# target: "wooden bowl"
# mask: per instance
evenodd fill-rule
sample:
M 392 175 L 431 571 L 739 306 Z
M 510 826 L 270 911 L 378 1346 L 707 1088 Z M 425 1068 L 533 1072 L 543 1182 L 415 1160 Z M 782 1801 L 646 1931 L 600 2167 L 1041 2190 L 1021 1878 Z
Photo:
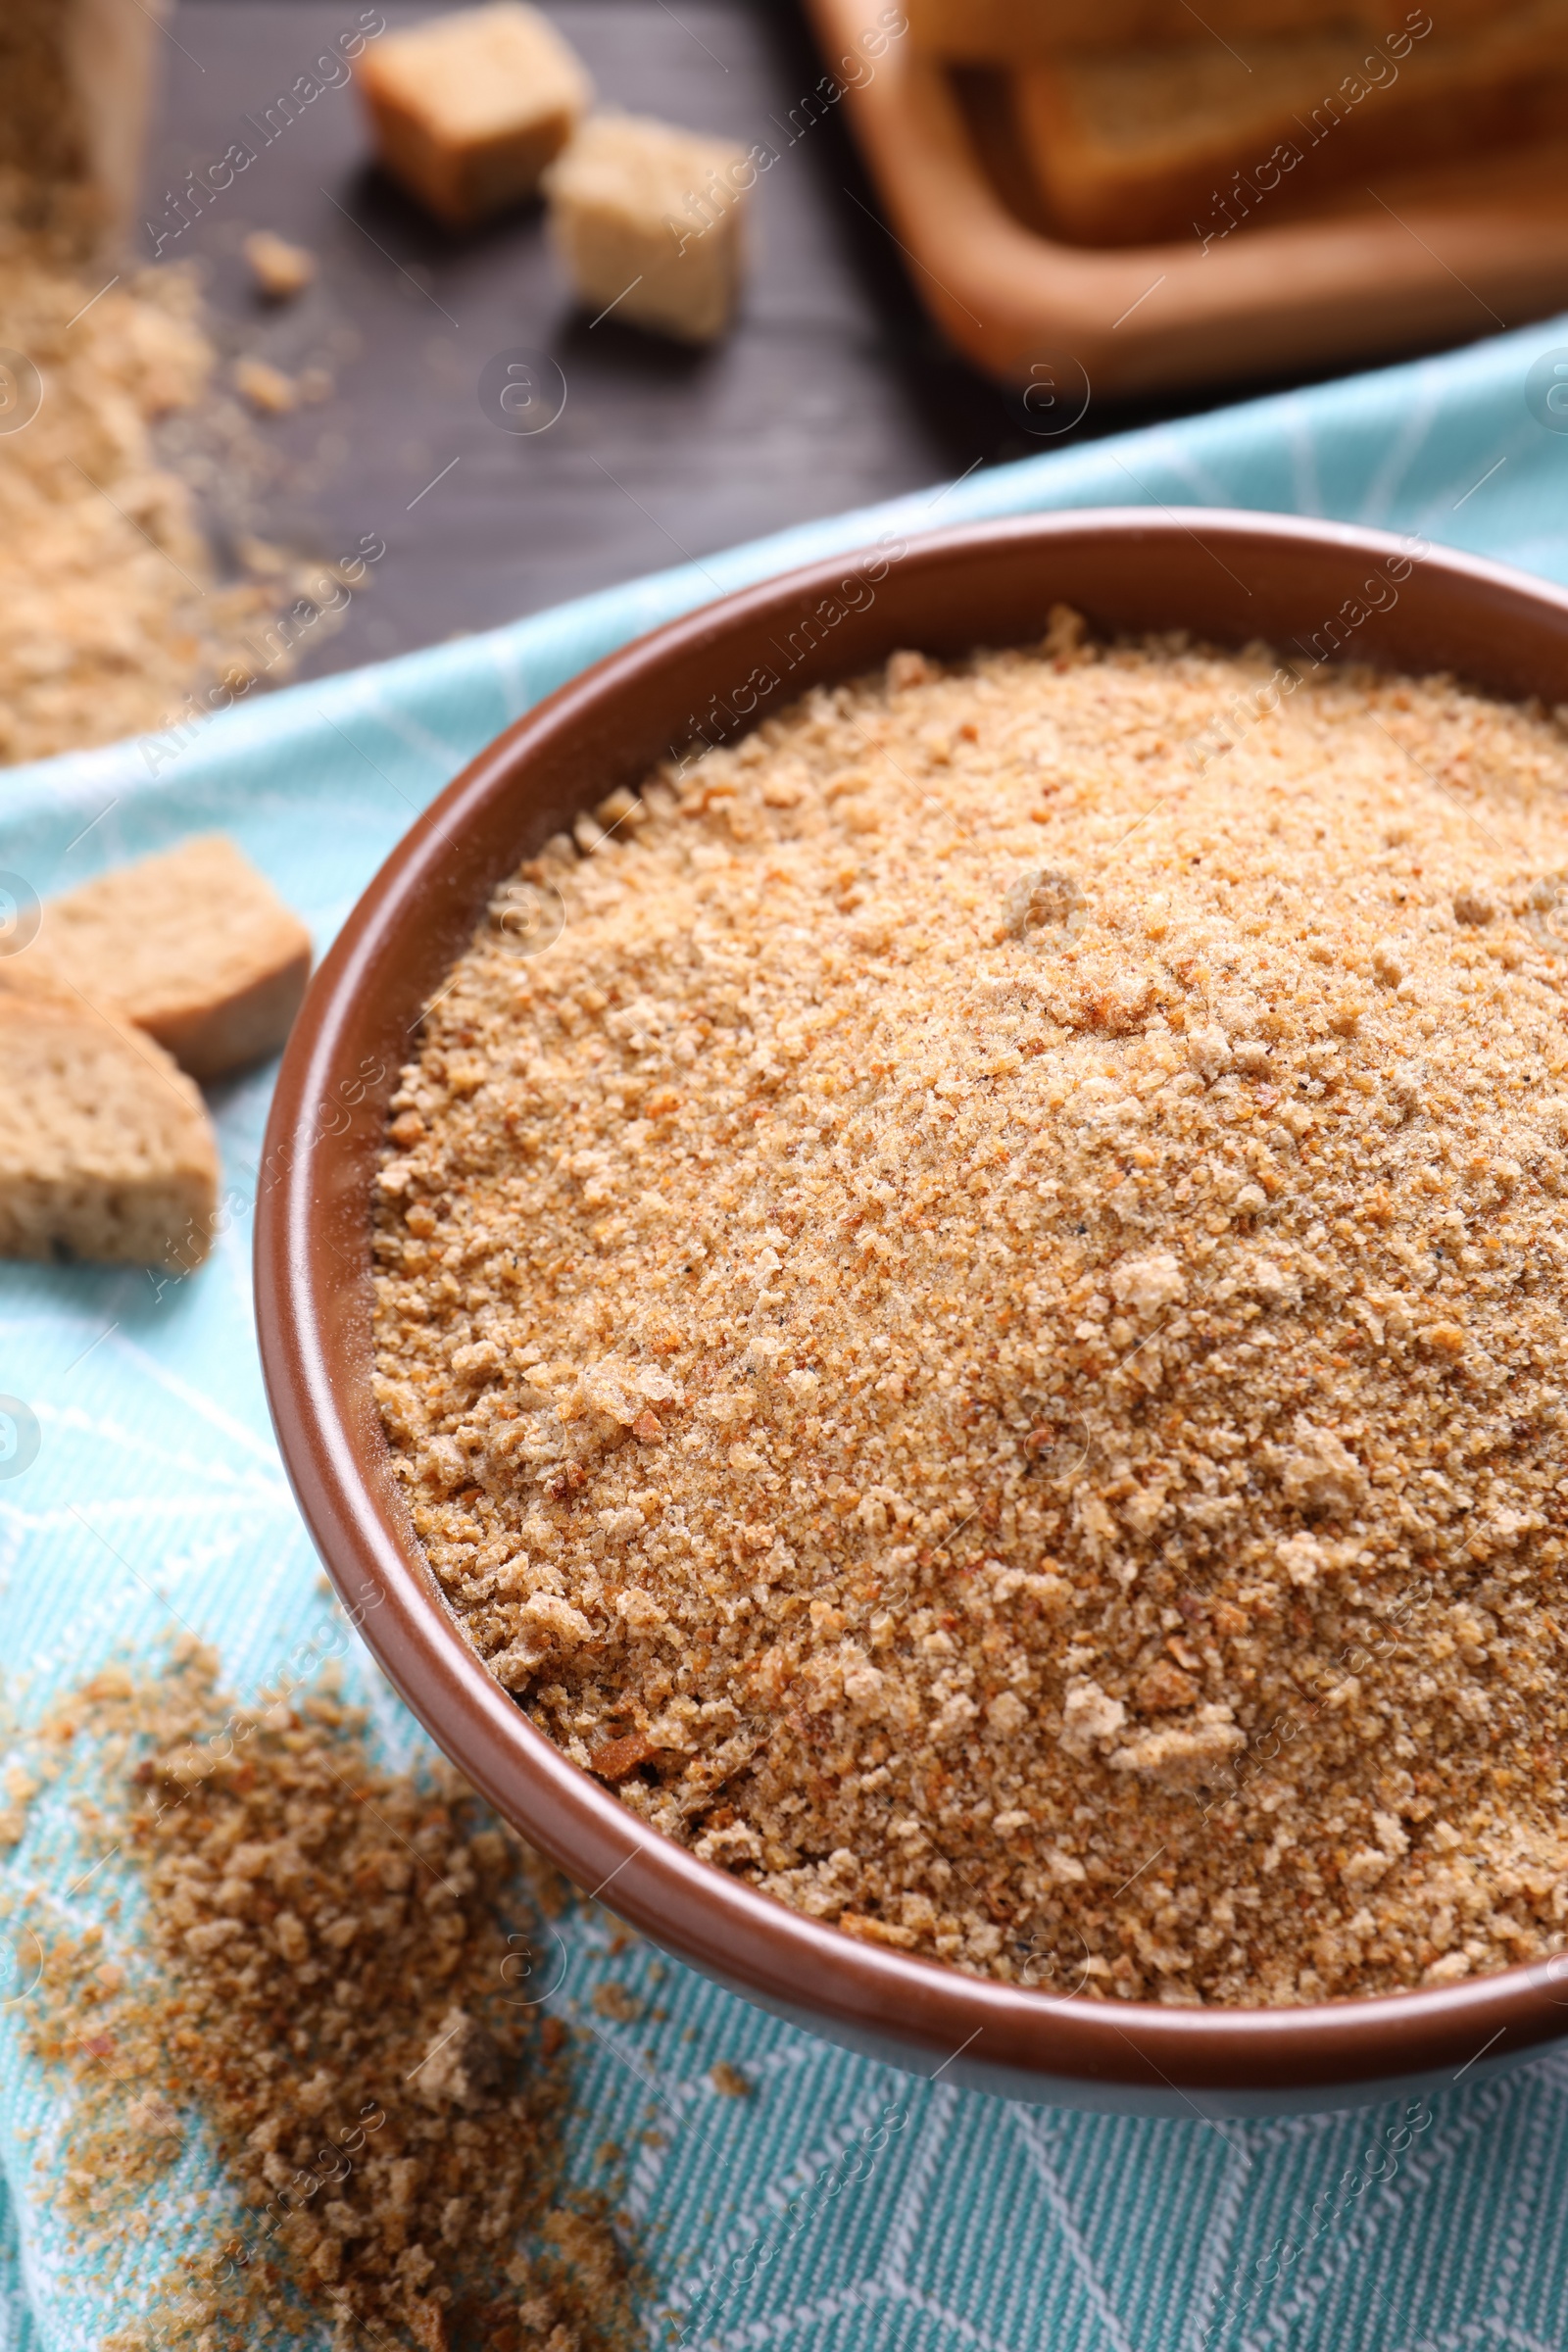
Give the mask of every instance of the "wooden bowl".
M 1483 335 L 1549 316 L 1568 299 L 1568 149 L 1561 137 L 1370 172 L 1371 184 L 1327 189 L 1311 207 L 1260 205 L 1237 233 L 1109 247 L 1070 243 L 1040 214 L 1004 74 L 972 71 L 956 76 L 905 36 L 889 40 L 882 0 L 806 0 L 820 49 L 916 293 L 943 332 L 976 368 L 1024 397 L 1024 430 L 1049 436 L 1079 417 L 1090 397 L 1140 398 L 1177 387 L 1320 371 Z M 808 99 L 772 142 L 783 169 L 814 101 Z
M 823 563 L 733 594 L 612 654 L 532 710 L 477 758 L 415 823 L 359 902 L 316 977 L 286 1052 L 270 1116 L 258 1205 L 256 1283 L 261 1352 L 279 1445 L 303 1513 L 346 1607 L 416 1717 L 503 1816 L 628 1922 L 688 1963 L 800 2025 L 909 2070 L 1030 2100 L 1154 2113 L 1252 2114 L 1356 2105 L 1519 2060 L 1568 2034 L 1568 1957 L 1446 1986 L 1296 2008 L 1189 2009 L 1066 1997 L 976 1978 L 862 1942 L 782 1905 L 648 1828 L 548 1740 L 470 1650 L 425 1561 L 395 1480 L 371 1389 L 370 1200 L 388 1102 L 419 1022 L 500 880 L 578 813 L 701 734 L 733 736 L 808 686 L 856 676 L 903 646 L 945 655 L 1039 638 L 1051 604 L 1066 600 L 1102 632 L 1185 627 L 1222 645 L 1265 637 L 1287 653 L 1313 645 L 1389 668 L 1452 671 L 1498 694 L 1568 702 L 1568 595 L 1487 564 L 1355 529 L 1253 514 L 1117 510 L 997 521 Z

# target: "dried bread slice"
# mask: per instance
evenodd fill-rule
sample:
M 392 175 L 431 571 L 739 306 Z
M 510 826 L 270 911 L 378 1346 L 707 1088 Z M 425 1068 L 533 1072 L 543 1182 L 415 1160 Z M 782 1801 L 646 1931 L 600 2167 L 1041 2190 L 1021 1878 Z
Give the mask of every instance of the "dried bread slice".
M 308 931 L 229 839 L 214 833 L 110 873 L 45 905 L 39 935 L 19 960 L 28 976 L 118 1004 L 198 1079 L 212 1079 L 279 1048 L 286 1037 L 309 977 L 312 948 Z
M 1066 52 L 1116 50 L 1128 44 L 1201 44 L 1262 36 L 1342 29 L 1355 35 L 1378 35 L 1426 12 L 1400 9 L 1387 0 L 1206 0 L 1199 13 L 1182 0 L 906 0 L 909 38 L 915 50 L 956 62 L 1005 64 Z M 1446 30 L 1502 15 L 1529 0 L 1446 0 L 1440 14 Z
M 219 1162 L 214 1134 L 198 1089 L 158 1044 L 112 1008 L 43 986 L 0 965 L 0 1255 L 38 1260 L 79 1258 L 161 1266 L 187 1273 L 207 1255 L 216 1226 Z
M 1014 84 L 1022 142 L 1050 219 L 1059 233 L 1090 243 L 1127 243 L 1180 234 L 1223 235 L 1264 202 L 1275 211 L 1387 166 L 1449 159 L 1498 142 L 1534 139 L 1568 127 L 1568 0 L 1537 0 L 1465 29 L 1402 33 L 1373 44 L 1340 32 L 1250 39 L 1244 59 L 1215 42 L 1059 58 L 1022 70 Z

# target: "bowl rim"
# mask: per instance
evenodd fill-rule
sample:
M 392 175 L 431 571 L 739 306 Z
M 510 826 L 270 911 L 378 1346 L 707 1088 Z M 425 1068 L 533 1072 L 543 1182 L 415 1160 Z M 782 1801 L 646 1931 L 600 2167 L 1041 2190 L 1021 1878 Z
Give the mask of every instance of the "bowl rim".
M 369 1182 L 394 1078 L 363 1075 L 378 1057 L 358 1053 L 401 989 L 400 1012 L 426 1008 L 410 973 L 432 954 L 421 914 L 454 861 L 468 856 L 487 892 L 514 866 L 472 853 L 474 830 L 529 773 L 577 757 L 678 662 L 711 664 L 760 623 L 780 625 L 845 581 L 854 554 L 816 562 L 735 590 L 617 648 L 555 690 L 483 748 L 409 827 L 364 891 L 316 973 L 284 1055 L 270 1110 L 257 1194 L 255 1291 L 260 1355 L 278 1446 L 303 1517 L 351 1619 L 417 1719 L 483 1796 L 580 1886 L 666 1949 L 744 1994 L 840 2036 L 895 2043 L 914 2072 L 986 2071 L 1176 2094 L 1393 2082 L 1531 2049 L 1568 2034 L 1568 1961 L 1538 1960 L 1457 1983 L 1289 2007 L 1206 2008 L 1075 1998 L 980 1977 L 856 1938 L 745 1884 L 650 1827 L 542 1734 L 468 1646 L 424 1559 L 393 1481 L 368 1388 Z M 1226 558 L 1385 564 L 1410 542 L 1365 528 L 1246 511 L 1135 507 L 1011 516 L 924 535 L 906 543 L 906 593 L 963 564 L 1017 556 L 1065 562 L 1092 543 L 1131 564 L 1191 541 L 1227 569 Z M 1519 635 L 1559 652 L 1568 694 L 1568 592 L 1484 560 L 1429 549 L 1420 561 L 1429 585 L 1476 622 L 1504 671 Z M 864 658 L 820 668 L 824 679 L 868 667 Z M 603 798 L 603 772 L 576 805 Z

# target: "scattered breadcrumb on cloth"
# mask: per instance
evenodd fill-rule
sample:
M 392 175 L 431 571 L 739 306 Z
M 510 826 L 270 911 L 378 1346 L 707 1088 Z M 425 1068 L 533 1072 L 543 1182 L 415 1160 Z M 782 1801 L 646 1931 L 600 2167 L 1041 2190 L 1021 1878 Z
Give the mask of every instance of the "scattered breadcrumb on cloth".
M 613 796 L 502 892 L 425 1023 L 393 1103 L 375 1221 L 377 1395 L 417 1532 L 469 1641 L 540 1725 L 641 1817 L 756 1886 L 864 1939 L 1086 1997 L 1281 2004 L 1446 1981 L 1556 1949 L 1568 1904 L 1562 1732 L 1568 1218 L 1568 750 L 1563 713 L 1350 667 L 1286 672 L 1262 646 L 1226 656 L 1180 637 L 1101 647 L 1061 610 L 1044 645 L 942 665 L 911 652 Z M 517 927 L 529 892 L 555 921 Z
M 310 1690 L 251 1708 L 232 1704 L 218 1687 L 215 1654 L 186 1639 L 156 1680 L 111 1666 L 52 1711 L 35 1741 L 55 1776 L 87 1749 L 91 1767 L 72 1790 L 78 1822 L 102 1858 L 128 1857 L 145 1903 L 106 1927 L 61 1928 L 56 1903 L 11 1898 L 42 1943 L 41 1975 L 24 2023 L 33 2053 L 68 2073 L 74 2087 L 59 2168 L 37 2182 L 73 2234 L 73 2257 L 84 2273 L 112 2280 L 155 2222 L 176 2221 L 199 2176 L 183 2158 L 212 2149 L 227 2184 L 195 2207 L 201 2217 L 162 2284 L 136 2281 L 134 2319 L 106 2340 L 109 2352 L 220 2352 L 328 2325 L 334 2345 L 416 2346 L 422 2352 L 608 2352 L 638 2339 L 627 2268 L 610 2215 L 565 2180 L 561 2138 L 572 2092 L 563 2025 L 512 1993 L 517 1956 L 539 1924 L 523 1876 L 531 1860 L 445 1765 L 435 1786 L 375 1767 L 365 1747 L 362 1714 L 341 1704 L 330 1666 Z

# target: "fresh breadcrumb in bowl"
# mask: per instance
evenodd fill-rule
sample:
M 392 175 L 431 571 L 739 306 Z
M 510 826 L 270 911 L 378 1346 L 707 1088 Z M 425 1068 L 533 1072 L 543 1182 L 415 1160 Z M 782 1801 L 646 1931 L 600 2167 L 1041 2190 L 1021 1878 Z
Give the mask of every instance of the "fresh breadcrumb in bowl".
M 1561 1761 L 1563 1221 L 1566 738 L 1549 712 L 1359 668 L 1280 673 L 1265 648 L 1225 656 L 1176 637 L 1100 647 L 1061 610 L 1044 645 L 943 666 L 908 653 L 616 798 L 502 893 L 428 1017 L 395 1102 L 376 1213 L 376 1392 L 419 1538 L 467 1639 L 542 1728 L 646 1821 L 785 1902 L 858 1936 L 1006 1981 L 1103 1997 L 1281 2005 L 1446 1982 L 1556 1949 L 1568 1887 Z M 527 894 L 564 918 L 545 953 L 520 953 L 514 910 Z M 1257 713 L 1222 759 L 1195 753 L 1238 707 Z

